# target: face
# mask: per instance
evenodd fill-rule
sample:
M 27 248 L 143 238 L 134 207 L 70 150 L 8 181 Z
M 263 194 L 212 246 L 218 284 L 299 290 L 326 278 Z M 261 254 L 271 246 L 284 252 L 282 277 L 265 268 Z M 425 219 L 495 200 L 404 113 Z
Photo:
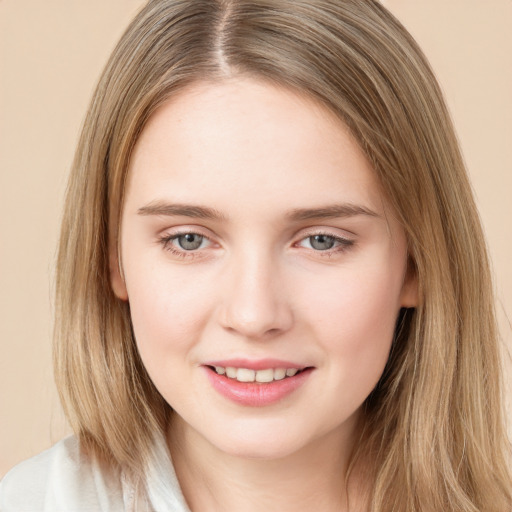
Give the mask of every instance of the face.
M 371 166 L 343 124 L 327 110 L 295 92 L 241 77 L 220 84 L 202 83 L 187 88 L 154 113 L 138 141 L 132 159 L 121 225 L 121 263 L 123 275 L 113 272 L 112 281 L 117 297 L 129 301 L 136 341 L 145 367 L 160 393 L 172 407 L 181 426 L 216 449 L 234 455 L 254 457 L 279 457 L 297 452 L 322 439 L 341 439 L 350 432 L 362 404 L 377 382 L 386 364 L 399 309 L 415 303 L 415 285 L 406 277 L 407 255 L 405 236 L 382 195 Z

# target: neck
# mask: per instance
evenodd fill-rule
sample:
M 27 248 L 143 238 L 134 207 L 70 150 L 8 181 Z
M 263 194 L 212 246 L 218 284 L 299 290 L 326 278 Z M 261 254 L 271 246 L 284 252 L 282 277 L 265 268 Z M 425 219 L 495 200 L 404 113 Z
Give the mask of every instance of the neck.
M 186 424 L 178 416 L 174 416 L 169 433 L 169 443 L 176 473 L 184 495 L 192 512 L 229 512 L 233 511 L 258 512 L 263 508 L 268 512 L 291 510 L 298 512 L 315 510 L 323 512 L 348 512 L 346 480 L 350 456 L 353 446 L 353 428 L 340 432 L 332 432 L 316 440 L 298 451 L 283 457 L 272 459 L 243 458 L 219 450 Z M 350 510 L 362 510 L 359 506 L 354 508 L 355 502 L 351 484 Z

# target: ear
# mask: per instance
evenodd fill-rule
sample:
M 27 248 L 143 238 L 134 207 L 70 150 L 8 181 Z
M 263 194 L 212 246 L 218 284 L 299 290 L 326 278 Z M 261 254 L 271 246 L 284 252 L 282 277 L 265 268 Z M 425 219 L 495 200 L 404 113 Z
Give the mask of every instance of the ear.
M 112 289 L 117 298 L 124 301 L 128 301 L 128 294 L 118 255 L 118 251 L 115 243 L 110 243 L 109 252 L 109 265 L 110 281 Z
M 401 292 L 400 300 L 401 302 L 401 306 L 405 308 L 413 308 L 418 306 L 419 299 L 418 286 L 418 278 L 417 273 L 416 266 L 412 259 L 413 258 L 408 257 L 407 267 Z

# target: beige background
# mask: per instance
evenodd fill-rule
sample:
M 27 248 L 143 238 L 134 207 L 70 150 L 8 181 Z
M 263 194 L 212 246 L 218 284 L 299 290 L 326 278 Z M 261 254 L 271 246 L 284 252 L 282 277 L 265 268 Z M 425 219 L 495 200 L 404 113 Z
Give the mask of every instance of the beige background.
M 53 385 L 50 353 L 54 258 L 63 192 L 79 128 L 95 83 L 110 51 L 130 19 L 143 2 L 138 0 L 0 0 L 0 385 L 0 477 L 14 464 L 48 447 L 68 432 Z M 510 321 L 512 314 L 512 34 L 512 0 L 385 0 L 384 4 L 393 11 L 417 39 L 430 59 L 447 96 L 470 172 L 493 258 L 497 286 L 499 317 L 504 340 L 510 348 L 512 337 Z

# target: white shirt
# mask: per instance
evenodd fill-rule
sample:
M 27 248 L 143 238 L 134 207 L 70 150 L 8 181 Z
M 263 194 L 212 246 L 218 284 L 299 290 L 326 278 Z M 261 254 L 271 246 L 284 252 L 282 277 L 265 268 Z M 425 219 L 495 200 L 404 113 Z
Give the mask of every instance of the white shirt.
M 80 453 L 77 438 L 72 436 L 59 442 L 51 448 L 28 460 L 14 467 L 0 482 L 0 512 L 167 512 L 190 512 L 181 491 L 164 439 L 155 439 L 151 465 L 146 475 L 146 481 L 150 503 L 137 501 L 135 489 L 122 472 L 113 472 L 102 467 L 95 461 L 85 457 Z

